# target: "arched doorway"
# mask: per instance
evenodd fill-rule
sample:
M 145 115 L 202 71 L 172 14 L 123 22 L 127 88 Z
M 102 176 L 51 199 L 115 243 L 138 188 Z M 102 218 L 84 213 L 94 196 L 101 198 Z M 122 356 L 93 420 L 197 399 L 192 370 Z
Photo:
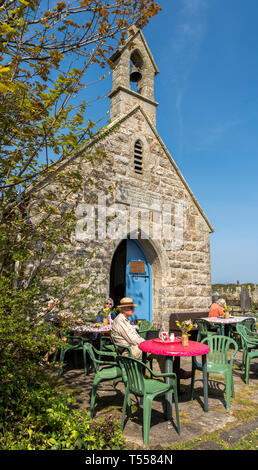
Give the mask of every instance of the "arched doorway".
M 126 288 L 125 284 L 126 254 L 126 244 L 127 240 L 123 240 L 119 245 L 116 250 L 113 257 L 111 265 L 110 274 L 110 296 L 113 300 L 115 306 L 119 304 L 121 298 L 125 297 Z
M 127 239 L 122 241 L 115 252 L 112 260 L 110 274 L 110 296 L 113 298 L 115 305 L 118 305 L 121 298 L 125 296 L 128 297 L 132 297 L 137 306 L 135 308 L 135 312 L 133 320 L 146 320 L 151 321 L 152 317 L 152 277 L 151 266 L 142 245 L 136 240 Z

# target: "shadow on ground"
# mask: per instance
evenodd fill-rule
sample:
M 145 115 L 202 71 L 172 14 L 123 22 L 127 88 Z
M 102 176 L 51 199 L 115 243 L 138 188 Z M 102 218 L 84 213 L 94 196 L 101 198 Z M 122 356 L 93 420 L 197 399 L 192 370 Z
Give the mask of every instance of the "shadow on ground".
M 203 386 L 201 372 L 197 373 L 194 388 L 194 400 L 190 402 L 190 379 L 180 381 L 185 392 L 179 396 L 179 405 L 181 429 L 181 435 L 179 436 L 176 429 L 176 420 L 168 423 L 164 416 L 164 403 L 162 399 L 153 400 L 150 435 L 150 443 L 148 447 L 144 446 L 142 440 L 142 407 L 139 401 L 132 395 L 132 419 L 126 421 L 124 432 L 127 442 L 127 449 L 153 449 L 182 448 L 203 450 L 230 449 L 235 446 L 257 428 L 258 420 L 258 396 L 257 392 L 258 360 L 252 363 L 250 373 L 250 382 L 247 386 L 244 381 L 244 374 L 241 368 L 241 352 L 238 352 L 236 358 L 233 371 L 235 390 L 235 398 L 231 400 L 231 408 L 228 412 L 225 407 L 225 383 L 222 376 L 209 376 L 209 411 L 204 413 L 203 404 Z M 78 367 L 76 370 L 72 360 L 69 356 L 67 361 L 64 365 L 63 376 L 58 380 L 65 385 L 67 390 L 75 394 L 77 400 L 76 407 L 80 409 L 89 409 L 90 397 L 94 374 L 92 370 L 89 375 L 85 376 L 82 363 L 78 360 Z M 112 414 L 120 423 L 123 400 L 124 385 L 120 382 L 114 390 L 112 382 L 106 382 L 99 385 L 95 408 L 95 415 L 94 419 Z M 188 358 L 183 358 L 182 367 L 186 370 L 190 370 L 191 362 Z M 175 420 L 175 410 L 173 405 L 173 417 Z

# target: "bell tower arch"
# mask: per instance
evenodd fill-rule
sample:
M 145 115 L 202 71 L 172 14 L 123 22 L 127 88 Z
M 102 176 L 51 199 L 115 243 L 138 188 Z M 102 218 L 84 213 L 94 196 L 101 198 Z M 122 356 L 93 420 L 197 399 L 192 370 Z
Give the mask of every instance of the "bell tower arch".
M 139 103 L 156 127 L 156 108 L 158 104 L 154 98 L 154 79 L 159 71 L 149 48 L 141 30 L 135 27 L 129 29 L 125 43 L 111 56 L 110 61 L 114 64 L 112 89 L 109 94 L 111 105 L 110 117 L 112 121 L 121 116 L 127 113 Z
M 142 92 L 142 88 L 141 84 L 143 77 L 143 68 L 144 64 L 143 59 L 141 52 L 137 49 L 135 49 L 132 53 L 130 57 L 130 81 L 131 89 L 133 89 L 132 84 L 135 84 L 136 88 L 136 92 L 141 94 Z

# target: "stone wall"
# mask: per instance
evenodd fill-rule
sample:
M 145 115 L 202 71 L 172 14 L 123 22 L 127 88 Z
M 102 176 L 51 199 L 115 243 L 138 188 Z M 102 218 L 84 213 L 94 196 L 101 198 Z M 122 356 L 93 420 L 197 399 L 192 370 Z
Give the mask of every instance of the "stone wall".
M 97 211 L 97 203 L 102 193 L 108 188 L 107 207 L 117 203 L 125 209 L 127 216 L 133 210 L 150 208 L 152 204 L 159 204 L 162 209 L 168 205 L 171 209 L 172 228 L 174 228 L 178 204 L 184 203 L 183 223 L 181 228 L 182 242 L 177 245 L 175 236 L 172 245 L 163 232 L 157 237 L 158 227 L 155 211 L 149 211 L 149 237 L 145 237 L 146 233 L 140 227 L 138 240 L 145 251 L 151 265 L 152 273 L 152 319 L 163 323 L 167 328 L 171 314 L 179 312 L 203 311 L 208 310 L 211 303 L 210 237 L 211 229 L 197 203 L 163 145 L 141 109 L 137 108 L 134 112 L 130 113 L 127 118 L 109 126 L 94 144 L 86 146 L 81 155 L 62 166 L 68 173 L 75 168 L 79 168 L 84 181 L 84 190 L 71 197 L 70 204 L 74 204 L 79 223 L 84 220 L 83 204 L 91 202 Z M 93 274 L 96 278 L 94 289 L 103 299 L 109 295 L 109 277 L 111 264 L 114 253 L 122 239 L 101 238 L 99 231 L 101 224 L 96 216 L 94 234 L 91 239 L 85 239 L 76 230 L 71 237 L 69 249 L 62 257 L 63 274 L 65 277 L 65 267 L 69 265 L 69 260 L 78 256 L 85 259 L 85 264 L 78 271 L 78 285 L 83 274 Z M 133 156 L 134 143 L 139 137 L 143 144 L 143 174 L 134 173 Z M 92 167 L 84 160 L 84 155 L 93 154 L 98 149 L 106 152 L 106 156 Z M 93 187 L 87 184 L 89 176 L 99 187 L 94 193 Z M 132 232 L 129 222 L 125 231 L 125 237 Z M 57 195 L 62 193 L 62 186 L 56 188 Z M 91 260 L 87 254 L 94 253 Z
M 145 209 L 144 201 L 151 201 L 171 204 L 172 211 L 172 220 L 175 216 L 176 205 L 180 200 L 188 204 L 184 215 L 183 238 L 183 244 L 177 249 L 171 246 L 163 235 L 158 239 L 153 239 L 151 235 L 155 227 L 155 218 L 150 217 L 150 239 L 139 239 L 151 263 L 153 283 L 152 290 L 153 320 L 161 320 L 167 325 L 171 313 L 189 311 L 203 311 L 208 309 L 211 301 L 210 250 L 209 239 L 210 229 L 179 176 L 173 167 L 159 141 L 139 109 L 112 132 L 104 137 L 97 145 L 106 152 L 107 157 L 94 173 L 94 177 L 103 180 L 103 188 L 111 181 L 115 182 L 115 188 L 109 193 L 108 204 L 118 203 L 124 205 L 129 216 L 130 203 L 137 204 L 137 197 L 140 208 Z M 76 257 L 76 250 L 94 249 L 96 252 L 91 264 L 91 269 L 98 274 L 100 283 L 98 287 L 105 298 L 109 293 L 109 275 L 112 258 L 117 247 L 121 240 L 111 240 L 107 238 L 103 240 L 80 241 L 74 236 L 71 247 L 71 252 Z M 133 153 L 134 143 L 137 138 L 141 138 L 144 147 L 143 160 L 143 175 L 135 174 L 133 166 Z M 122 202 L 121 191 L 125 197 Z M 130 234 L 130 225 L 126 231 Z

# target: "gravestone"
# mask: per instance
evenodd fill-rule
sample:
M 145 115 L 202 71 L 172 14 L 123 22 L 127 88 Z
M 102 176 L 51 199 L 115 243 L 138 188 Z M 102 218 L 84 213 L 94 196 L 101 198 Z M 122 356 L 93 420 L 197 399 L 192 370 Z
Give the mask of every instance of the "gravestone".
M 241 312 L 244 313 L 250 311 L 250 299 L 249 292 L 247 286 L 242 286 L 241 289 L 240 296 L 240 300 Z

